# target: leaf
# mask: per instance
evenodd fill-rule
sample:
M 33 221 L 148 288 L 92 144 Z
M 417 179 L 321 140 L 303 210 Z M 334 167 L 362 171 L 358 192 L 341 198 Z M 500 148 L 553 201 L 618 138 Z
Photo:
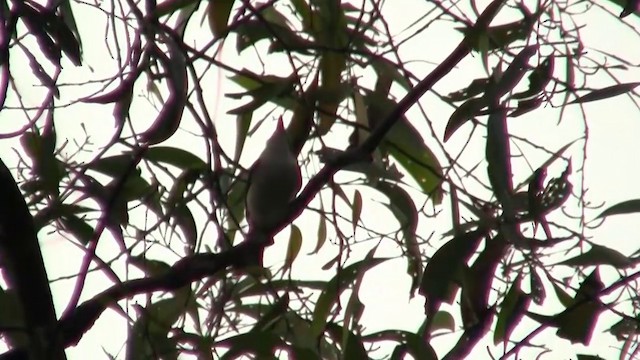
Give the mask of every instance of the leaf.
M 242 153 L 244 145 L 248 135 L 250 126 L 252 120 L 253 112 L 247 112 L 236 116 L 236 138 L 234 156 L 234 161 L 238 162 Z
M 475 79 L 465 88 L 451 93 L 446 96 L 450 101 L 460 101 L 467 100 L 485 92 L 489 83 L 489 78 L 478 78 L 480 79 Z
M 291 231 L 286 253 L 285 262 L 282 270 L 290 270 L 294 260 L 295 260 L 299 253 L 302 245 L 302 234 L 299 228 L 295 225 L 291 225 Z
M 507 127 L 506 116 L 506 108 L 495 109 L 489 117 L 487 125 L 486 158 L 488 165 L 487 170 L 492 189 L 496 197 L 503 207 L 505 214 L 508 218 L 515 216 L 515 212 L 512 202 L 513 182 L 512 184 L 511 156 L 509 135 Z
M 320 216 L 320 217 L 317 234 L 317 240 L 315 249 L 309 254 L 312 255 L 310 254 L 315 254 L 321 249 L 327 238 L 327 230 L 326 219 L 324 216 Z
M 480 111 L 487 106 L 487 100 L 483 97 L 478 98 L 473 98 L 466 101 L 462 104 L 453 112 L 448 121 L 445 129 L 443 138 L 445 142 L 464 124 L 469 120 L 479 115 Z
M 295 79 L 291 77 L 284 78 L 275 76 L 262 76 L 256 75 L 245 70 L 229 78 L 249 91 L 235 94 L 226 94 L 225 96 L 235 99 L 238 99 L 244 96 L 248 96 L 253 97 L 251 101 L 227 112 L 230 114 L 237 115 L 253 112 L 268 102 L 272 102 L 277 105 L 289 110 L 293 109 L 294 103 L 291 97 Z
M 374 248 L 363 260 L 353 264 L 339 271 L 337 275 L 328 282 L 323 290 L 316 303 L 313 314 L 312 326 L 312 330 L 314 337 L 319 335 L 323 332 L 332 308 L 339 298 L 343 291 L 347 289 L 359 278 L 363 276 L 368 270 L 390 258 L 373 258 L 373 254 Z
M 541 305 L 544 301 L 546 297 L 546 291 L 542 280 L 534 267 L 530 267 L 530 287 L 531 295 L 530 293 L 531 298 L 537 305 Z
M 495 346 L 501 342 L 510 340 L 512 331 L 514 330 L 528 309 L 531 299 L 520 288 L 521 277 L 518 276 L 505 296 L 498 315 L 493 339 Z
M 553 54 L 547 57 L 544 61 L 535 68 L 529 76 L 529 86 L 527 90 L 513 95 L 511 99 L 524 99 L 532 97 L 541 93 L 552 79 L 555 65 L 555 58 Z
M 634 261 L 615 250 L 607 247 L 595 244 L 591 244 L 591 248 L 586 252 L 569 259 L 563 261 L 559 263 L 560 265 L 573 266 L 611 265 L 612 266 L 619 269 L 623 269 L 633 265 Z
M 214 37 L 218 38 L 226 34 L 228 30 L 228 22 L 232 8 L 233 8 L 234 0 L 212 0 L 208 2 L 207 11 L 208 20 L 210 28 Z
M 386 195 L 390 202 L 387 206 L 398 220 L 403 236 L 403 250 L 407 259 L 407 272 L 412 279 L 412 283 L 410 293 L 412 297 L 418 288 L 422 277 L 422 258 L 416 234 L 419 219 L 417 210 L 411 197 L 404 189 L 397 185 L 390 183 L 381 181 L 376 184 L 375 188 L 382 193 Z
M 430 197 L 434 204 L 440 204 L 443 197 L 442 184 L 443 170 L 436 156 L 426 144 L 422 136 L 416 128 L 403 116 L 400 120 L 395 122 L 394 126 L 390 129 L 381 145 L 380 149 L 387 152 L 396 159 L 415 181 L 422 191 Z M 371 92 L 366 98 L 368 107 L 368 118 L 372 126 L 376 126 L 379 122 L 397 106 L 396 102 L 385 96 L 381 97 Z
M 364 337 L 364 342 L 382 342 L 393 341 L 399 344 L 401 348 L 396 356 L 397 359 L 405 359 L 404 354 L 411 354 L 415 359 L 426 360 L 437 360 L 438 356 L 432 346 L 420 336 L 412 332 L 401 330 L 384 330 Z
M 187 77 L 187 60 L 179 45 L 174 42 L 176 41 L 168 37 L 167 45 L 169 49 L 170 57 L 160 56 L 161 62 L 168 74 L 167 80 L 169 95 L 167 99 L 150 128 L 139 135 L 140 141 L 149 145 L 154 145 L 163 142 L 172 136 L 178 129 L 182 120 L 182 116 L 187 99 L 188 84 Z
M 567 104 L 583 103 L 601 100 L 613 97 L 630 92 L 638 86 L 640 82 L 635 82 L 633 83 L 627 83 L 619 84 L 599 89 L 594 90 L 587 94 L 579 97 Z
M 604 285 L 600 279 L 597 267 L 592 273 L 583 280 L 574 298 L 573 303 L 563 312 L 557 316 L 556 321 L 558 328 L 557 335 L 574 343 L 580 343 L 588 345 L 596 325 L 597 320 L 601 312 L 605 310 L 605 307 L 598 298 L 600 292 L 604 289 Z
M 134 354 L 135 359 L 144 359 L 153 358 L 159 356 L 163 358 L 177 358 L 177 339 L 167 336 L 173 325 L 186 310 L 186 298 L 182 296 L 177 296 L 161 300 L 146 307 L 138 307 L 139 315 L 131 330 L 131 334 L 128 338 L 126 350 L 128 354 Z
M 354 233 L 354 235 L 358 224 L 359 223 L 362 210 L 362 197 L 359 191 L 357 190 L 354 192 L 354 196 L 352 204 L 352 224 Z
M 419 294 L 425 296 L 427 301 L 425 311 L 428 318 L 432 318 L 434 316 L 442 302 L 451 302 L 455 294 L 455 290 L 458 286 L 455 281 L 459 276 L 461 269 L 466 265 L 470 258 L 476 250 L 480 242 L 485 234 L 484 230 L 479 229 L 458 235 L 440 247 L 428 262 L 425 268 L 419 290 Z
M 560 302 L 563 306 L 568 307 L 573 303 L 573 298 L 563 289 L 554 281 L 552 281 L 552 284 L 557 297 Z
M 332 322 L 327 325 L 327 330 L 334 340 L 338 343 L 342 344 L 342 354 L 344 359 L 369 359 L 368 354 L 365 348 L 361 337 L 348 329 Z
M 456 29 L 460 31 L 469 39 L 474 39 L 470 43 L 475 51 L 481 51 L 481 47 L 488 51 L 499 49 L 504 49 L 514 42 L 520 40 L 525 40 L 531 31 L 531 22 L 526 19 L 513 22 L 489 27 L 481 33 L 477 32 L 474 27 L 458 28 Z M 483 42 L 489 45 L 488 46 L 480 44 Z
M 632 200 L 627 200 L 612 206 L 602 212 L 597 218 L 603 218 L 609 216 L 615 215 L 635 213 L 640 212 L 640 199 L 634 199 Z
M 496 101 L 503 95 L 513 90 L 524 76 L 528 70 L 528 63 L 530 58 L 537 53 L 539 49 L 539 45 L 526 46 L 518 53 L 501 76 L 494 89 L 494 94 Z
M 433 316 L 433 321 L 431 322 L 429 332 L 440 330 L 448 330 L 452 332 L 455 330 L 455 320 L 449 312 L 440 310 Z

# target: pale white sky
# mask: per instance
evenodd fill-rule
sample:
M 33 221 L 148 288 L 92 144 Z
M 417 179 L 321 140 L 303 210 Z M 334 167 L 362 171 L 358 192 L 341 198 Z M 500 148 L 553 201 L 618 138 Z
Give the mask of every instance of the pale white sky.
M 588 197 L 594 203 L 614 204 L 620 201 L 640 197 L 640 173 L 637 168 L 638 138 L 640 127 L 638 108 L 624 95 L 607 101 L 590 103 L 585 106 L 590 133 L 586 170 Z M 401 259 L 387 262 L 368 272 L 359 297 L 366 307 L 362 320 L 369 332 L 393 328 L 416 331 L 423 320 L 423 298 L 408 299 L 410 280 L 406 273 L 406 263 Z M 104 46 L 105 16 L 87 5 L 74 8 L 79 28 L 93 31 L 82 31 L 85 67 L 76 69 L 66 62 L 62 83 L 74 83 L 107 77 L 118 69 Z M 585 126 L 578 105 L 568 109 L 562 122 L 557 126 L 558 110 L 551 108 L 541 109 L 508 122 L 511 131 L 554 150 L 581 136 Z M 584 27 L 581 33 L 587 45 L 610 51 L 633 62 L 639 60 L 640 40 L 625 26 L 597 10 L 580 17 Z M 401 48 L 402 60 L 415 60 L 407 66 L 416 76 L 424 76 L 456 46 L 460 38 L 449 22 L 437 23 Z M 110 107 L 78 103 L 56 112 L 56 124 L 59 138 L 82 139 L 82 124 L 93 134 L 94 150 L 109 139 L 97 134 L 111 135 L 114 123 Z M 107 311 L 76 347 L 69 350 L 70 358 L 98 357 L 102 348 L 111 355 L 122 351 L 127 326 L 119 315 Z M 293 277 L 328 278 L 334 275 L 333 271 L 320 271 L 321 267 L 335 255 L 336 247 L 327 245 L 318 255 L 306 256 L 315 246 L 317 219 L 313 213 L 307 213 L 294 222 L 303 230 L 303 251 L 293 267 Z M 629 254 L 637 250 L 640 225 L 635 216 L 619 216 L 608 219 L 600 228 L 588 231 L 595 242 Z M 223 113 L 247 101 L 232 102 L 222 97 L 216 100 L 217 88 L 229 93 L 230 81 L 219 78 L 220 72 L 212 69 L 201 83 L 209 99 L 221 105 L 214 112 L 223 147 L 230 153 L 235 146 L 235 120 Z M 76 273 L 80 262 L 80 253 L 57 234 L 41 232 L 41 239 L 51 277 L 56 278 Z M 397 0 L 384 9 L 390 27 L 395 33 L 414 21 L 431 6 L 425 1 Z M 366 225 L 380 231 L 390 231 L 396 228 L 395 222 L 381 222 L 380 219 L 392 219 L 391 214 L 379 203 L 388 201 L 372 190 L 361 189 L 365 205 L 362 219 Z M 483 76 L 478 55 L 465 60 L 434 89 L 443 94 L 462 88 L 473 78 Z M 421 101 L 441 140 L 447 120 L 453 109 L 431 94 L 427 94 Z M 555 349 L 546 359 L 572 358 L 580 347 L 555 338 L 555 331 L 546 331 L 535 340 Z M 445 198 L 438 219 L 421 219 L 419 231 L 423 234 L 436 233 L 435 239 L 450 229 L 449 199 Z M 601 333 L 612 324 L 602 317 L 589 352 L 609 358 L 617 354 L 611 337 Z M 202 143 L 185 129 L 198 130 L 192 123 L 183 122 L 184 128 L 167 143 L 202 154 Z M 484 156 L 484 134 L 478 129 L 461 161 L 469 168 Z M 247 142 L 247 150 L 241 162 L 248 166 L 258 154 L 273 126 L 264 127 Z M 148 124 L 139 124 L 137 130 L 144 129 L 154 119 L 155 111 L 144 99 L 136 98 L 131 116 L 137 120 L 146 119 Z M 222 54 L 225 61 L 232 59 L 236 68 L 256 66 L 250 49 L 234 60 L 235 45 L 230 41 Z M 267 253 L 268 261 L 279 267 L 283 262 L 288 233 L 286 229 Z M 199 43 L 207 42 L 211 36 L 205 20 L 200 27 L 201 10 L 194 14 L 190 30 Z M 58 311 L 64 309 L 74 281 L 65 280 L 54 283 Z M 407 116 L 424 135 L 427 145 L 435 143 L 418 108 L 414 107 Z M 446 144 L 446 151 L 456 153 L 467 139 L 471 126 L 465 125 Z M 101 274 L 92 274 L 82 297 L 86 299 L 108 286 Z M 15 120 L 18 112 L 5 110 L 0 115 L 4 131 L 15 131 L 23 124 Z M 433 345 L 440 356 L 446 352 L 461 333 L 457 331 L 451 335 L 434 339 Z M 272 73 L 287 74 L 292 70 L 280 57 L 269 58 L 266 68 Z M 86 86 L 79 89 L 72 86 L 60 88 L 65 97 L 61 103 L 91 94 Z M 329 146 L 346 148 L 348 132 L 336 130 L 326 141 Z M 26 102 L 35 105 L 39 103 L 42 90 L 21 85 Z M 377 256 L 397 256 L 401 253 L 394 244 L 384 243 L 377 250 Z M 12 74 L 30 74 L 28 63 L 12 58 Z M 578 142 L 568 150 L 577 169 L 581 158 L 582 143 Z M 107 238 L 103 239 L 98 252 L 106 258 L 116 255 Z M 639 81 L 640 73 L 637 69 L 626 73 L 620 80 L 626 82 Z M 0 154 L 11 154 L 16 142 L 2 140 Z M 516 184 L 529 175 L 528 169 L 515 167 Z M 355 248 L 353 256 L 363 255 L 373 242 Z M 476 359 L 488 358 L 484 346 L 478 345 Z M 602 270 L 605 283 L 616 273 L 606 268 Z M 528 158 L 538 165 L 546 159 L 546 155 Z M 612 85 L 612 80 L 603 78 L 601 84 L 593 83 L 593 87 Z M 306 168 L 310 177 L 319 168 L 316 163 Z M 555 177 L 562 171 L 564 164 L 551 168 Z M 640 29 L 638 20 L 630 17 L 624 20 Z M 530 328 L 515 332 L 515 338 L 524 337 Z M 354 178 L 350 173 L 338 174 L 337 179 Z M 9 96 L 7 104 L 16 106 L 15 97 Z M 493 356 L 500 357 L 499 348 L 493 348 Z M 344 187 L 349 196 L 355 187 Z M 579 178 L 574 175 L 572 179 L 576 188 Z M 118 270 L 124 270 L 123 263 L 116 263 Z M 137 94 L 147 93 L 141 85 Z M 484 179 L 484 165 L 479 171 Z M 561 71 L 557 62 L 556 74 Z M 365 77 L 360 84 L 368 84 Z M 525 78 L 520 86 L 527 86 Z M 140 274 L 130 273 L 131 278 Z M 616 29 L 614 37 L 610 29 Z

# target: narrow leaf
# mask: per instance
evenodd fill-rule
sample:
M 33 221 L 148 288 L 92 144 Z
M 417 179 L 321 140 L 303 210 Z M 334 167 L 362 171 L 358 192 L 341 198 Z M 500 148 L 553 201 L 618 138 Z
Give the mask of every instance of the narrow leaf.
M 579 97 L 567 104 L 583 103 L 601 100 L 613 97 L 630 92 L 638 86 L 640 82 L 635 82 L 633 83 L 627 83 L 619 84 L 599 89 L 594 90 L 587 94 Z

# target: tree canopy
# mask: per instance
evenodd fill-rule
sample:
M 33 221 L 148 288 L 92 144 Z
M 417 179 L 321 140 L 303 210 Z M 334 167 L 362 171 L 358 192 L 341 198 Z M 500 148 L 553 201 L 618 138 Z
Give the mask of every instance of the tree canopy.
M 624 201 L 603 206 L 604 199 L 590 197 L 589 147 L 594 142 L 589 125 L 594 104 L 632 104 L 632 116 L 638 116 L 637 58 L 640 48 L 636 0 L 571 2 L 494 0 L 413 2 L 300 0 L 254 2 L 245 0 L 193 0 L 88 2 L 27 0 L 2 3 L 0 102 L 0 249 L 3 286 L 0 295 L 0 323 L 7 350 L 0 359 L 65 359 L 95 331 L 121 336 L 121 351 L 92 349 L 111 359 L 175 359 L 190 355 L 199 359 L 364 359 L 384 357 L 396 359 L 532 358 L 550 352 L 580 359 L 600 359 L 605 348 L 620 359 L 634 359 L 638 350 L 638 246 L 628 245 L 635 233 L 624 239 L 598 238 L 595 231 L 612 216 L 640 212 L 640 202 L 630 188 Z M 267 244 L 251 242 L 245 211 L 248 170 L 280 116 L 303 171 L 303 186 L 278 227 L 279 233 L 262 263 L 259 258 Z M 372 315 L 370 287 L 385 276 L 375 269 L 397 263 L 391 276 L 398 286 L 374 288 L 379 298 L 399 293 L 406 302 L 425 304 L 413 317 L 413 328 L 396 328 L 392 320 L 407 309 L 394 303 Z M 595 28 L 627 43 L 628 53 L 594 47 L 584 30 Z M 115 318 L 127 333 L 100 327 L 105 317 Z

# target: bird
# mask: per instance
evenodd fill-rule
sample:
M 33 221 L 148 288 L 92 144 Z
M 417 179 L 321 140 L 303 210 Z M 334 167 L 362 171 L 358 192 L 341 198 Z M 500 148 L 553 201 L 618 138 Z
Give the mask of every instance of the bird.
M 246 216 L 249 227 L 248 241 L 267 244 L 272 244 L 273 236 L 282 228 L 281 224 L 288 212 L 291 201 L 294 200 L 302 185 L 301 173 L 296 154 L 292 149 L 282 118 L 280 116 L 276 128 L 258 159 L 254 162 L 249 171 L 248 187 L 246 197 Z

